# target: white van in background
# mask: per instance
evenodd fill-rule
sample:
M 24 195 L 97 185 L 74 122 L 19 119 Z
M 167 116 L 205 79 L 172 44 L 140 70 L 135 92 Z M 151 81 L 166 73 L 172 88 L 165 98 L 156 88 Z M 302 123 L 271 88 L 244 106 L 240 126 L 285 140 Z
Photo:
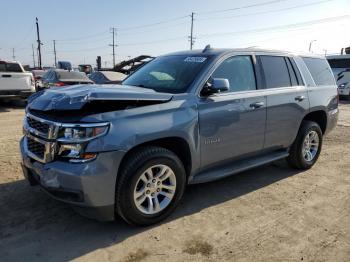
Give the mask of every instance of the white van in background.
M 332 69 L 339 91 L 339 95 L 341 96 L 345 96 L 350 99 L 350 54 L 345 54 L 343 55 L 338 55 L 328 56 L 326 57 Z
M 25 99 L 29 96 L 36 91 L 35 88 L 35 82 L 32 73 L 25 71 L 23 67 L 19 62 L 13 61 L 4 61 L 0 60 L 0 99 L 11 99 L 18 98 Z

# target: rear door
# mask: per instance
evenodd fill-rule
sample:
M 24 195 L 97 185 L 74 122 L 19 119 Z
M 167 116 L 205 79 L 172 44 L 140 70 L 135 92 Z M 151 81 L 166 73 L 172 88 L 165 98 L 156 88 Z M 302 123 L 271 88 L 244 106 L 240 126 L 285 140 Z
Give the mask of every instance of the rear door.
M 0 89 L 3 90 L 13 91 L 16 90 L 26 90 L 30 89 L 31 85 L 31 73 L 25 73 L 23 69 L 18 63 L 8 62 L 0 62 Z
M 224 92 L 208 96 L 202 96 L 199 102 L 199 126 L 202 168 L 210 167 L 215 164 L 260 151 L 263 147 L 266 115 L 266 99 L 257 88 L 258 86 L 255 75 L 255 65 L 253 57 L 249 55 L 239 55 L 230 57 L 223 61 L 215 70 L 210 77 L 215 78 L 224 78 L 229 80 L 230 86 L 230 91 Z
M 291 145 L 297 134 L 301 122 L 309 107 L 309 102 L 306 88 L 296 65 L 292 57 L 273 55 L 260 55 L 258 58 L 260 64 L 262 68 L 264 79 L 267 98 L 267 111 L 266 128 L 264 148 L 267 149 L 274 149 L 285 148 Z

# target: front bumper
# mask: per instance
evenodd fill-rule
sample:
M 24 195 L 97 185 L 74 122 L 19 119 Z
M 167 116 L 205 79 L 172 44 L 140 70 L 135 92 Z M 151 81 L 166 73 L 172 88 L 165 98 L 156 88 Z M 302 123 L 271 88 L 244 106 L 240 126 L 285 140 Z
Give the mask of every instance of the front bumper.
M 32 185 L 38 184 L 51 196 L 56 199 L 73 205 L 78 212 L 88 217 L 103 221 L 107 221 L 114 220 L 115 192 L 116 180 L 119 166 L 125 152 L 120 151 L 116 151 L 99 153 L 96 159 L 90 162 L 82 163 L 72 163 L 60 161 L 55 161 L 44 164 L 34 160 L 29 157 L 22 138 L 20 144 L 22 159 L 22 166 L 24 175 Z

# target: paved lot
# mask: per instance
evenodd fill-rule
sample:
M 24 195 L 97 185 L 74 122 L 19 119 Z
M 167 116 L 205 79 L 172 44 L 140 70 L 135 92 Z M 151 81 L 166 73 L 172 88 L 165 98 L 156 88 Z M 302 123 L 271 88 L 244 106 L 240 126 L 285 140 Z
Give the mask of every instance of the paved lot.
M 51 199 L 38 188 L 29 187 L 23 179 L 19 164 L 18 142 L 21 136 L 21 127 L 24 109 L 0 103 L 0 261 L 63 261 L 75 259 L 82 261 L 207 261 L 350 261 L 350 104 L 342 103 L 339 125 L 325 140 L 323 151 L 318 162 L 314 168 L 306 172 L 298 172 L 289 168 L 282 162 L 256 169 L 216 182 L 189 187 L 182 203 L 171 217 L 162 224 L 146 228 L 134 228 L 121 221 L 110 223 L 100 223 L 82 217 L 76 214 L 68 207 Z

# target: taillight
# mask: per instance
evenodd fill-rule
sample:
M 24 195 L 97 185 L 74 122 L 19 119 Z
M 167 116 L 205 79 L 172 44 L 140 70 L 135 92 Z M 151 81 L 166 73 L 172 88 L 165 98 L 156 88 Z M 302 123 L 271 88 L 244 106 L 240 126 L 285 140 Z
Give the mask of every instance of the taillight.
M 62 82 L 58 82 L 54 84 L 54 86 L 61 87 L 66 85 Z

